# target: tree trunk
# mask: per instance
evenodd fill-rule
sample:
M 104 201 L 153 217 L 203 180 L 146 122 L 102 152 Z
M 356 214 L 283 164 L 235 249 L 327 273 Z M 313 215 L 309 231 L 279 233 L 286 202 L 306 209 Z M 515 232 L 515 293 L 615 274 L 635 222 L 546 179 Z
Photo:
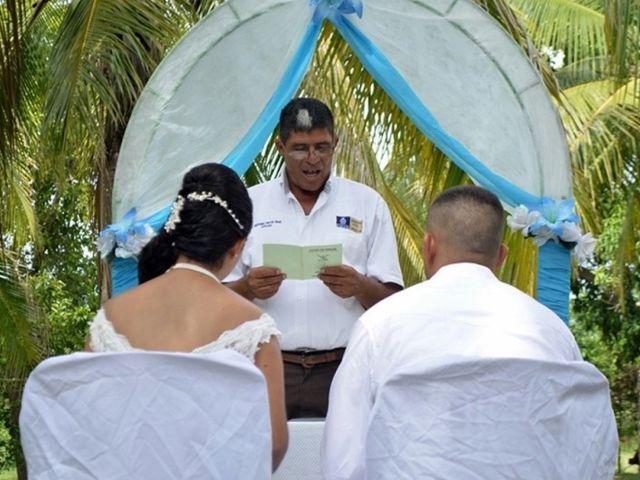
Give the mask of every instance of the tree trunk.
M 17 480 L 28 480 L 26 462 L 20 445 L 19 426 L 19 417 L 22 393 L 26 379 L 11 379 L 7 381 L 7 385 L 5 389 L 6 397 L 9 401 L 9 405 L 10 421 L 8 427 L 13 443 L 13 452 L 15 460 Z
M 123 125 L 116 127 L 107 127 L 105 134 L 105 152 L 101 162 L 99 163 L 97 188 L 95 195 L 96 208 L 95 209 L 95 219 L 98 232 L 102 231 L 108 224 L 113 222 L 112 215 L 112 196 L 113 184 L 116 166 L 125 126 Z M 98 255 L 98 274 L 100 293 L 100 303 L 102 304 L 111 297 L 111 272 L 109 264 L 100 260 Z
M 98 232 L 102 231 L 107 225 L 119 220 L 112 218 L 112 197 L 114 180 L 119 154 L 127 124 L 134 107 L 135 101 L 141 92 L 137 92 L 135 98 L 122 95 L 119 102 L 122 107 L 124 121 L 116 123 L 112 120 L 107 122 L 104 133 L 104 153 L 98 164 L 98 179 L 95 197 L 96 210 L 96 226 Z M 110 298 L 112 289 L 111 269 L 107 263 L 101 261 L 98 256 L 98 277 L 101 304 Z M 130 58 L 137 71 L 140 78 L 146 83 L 151 74 L 151 70 L 144 66 L 136 57 Z M 149 51 L 153 51 L 159 63 L 163 55 L 161 51 L 148 42 Z M 110 75 L 109 66 L 104 67 L 108 78 Z

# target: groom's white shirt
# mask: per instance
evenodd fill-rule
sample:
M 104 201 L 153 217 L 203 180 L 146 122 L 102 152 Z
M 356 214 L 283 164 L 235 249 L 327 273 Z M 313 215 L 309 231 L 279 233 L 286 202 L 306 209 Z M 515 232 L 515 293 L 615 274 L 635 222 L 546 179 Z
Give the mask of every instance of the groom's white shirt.
M 458 356 L 482 358 L 522 358 L 553 361 L 583 360 L 572 334 L 559 317 L 546 307 L 514 287 L 499 281 L 488 268 L 473 263 L 459 263 L 443 267 L 431 279 L 400 292 L 380 302 L 363 314 L 355 326 L 345 355 L 332 384 L 323 445 L 323 462 L 327 480 L 364 478 L 364 448 L 371 411 L 380 385 L 390 376 L 415 368 L 417 362 L 426 367 L 445 356 Z

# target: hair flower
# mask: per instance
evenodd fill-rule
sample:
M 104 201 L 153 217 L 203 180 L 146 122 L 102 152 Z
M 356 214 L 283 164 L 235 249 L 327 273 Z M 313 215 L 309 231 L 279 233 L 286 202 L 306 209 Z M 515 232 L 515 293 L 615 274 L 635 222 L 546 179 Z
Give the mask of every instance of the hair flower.
M 535 244 L 540 247 L 550 240 L 563 245 L 572 252 L 578 263 L 582 264 L 593 256 L 596 241 L 590 233 L 583 234 L 578 223 L 579 219 L 574 210 L 575 203 L 573 199 L 566 199 L 558 201 L 549 198 L 543 197 L 539 203 L 526 206 L 520 205 L 514 209 L 512 214 L 507 218 L 507 223 L 512 231 L 520 231 L 524 237 L 532 237 Z

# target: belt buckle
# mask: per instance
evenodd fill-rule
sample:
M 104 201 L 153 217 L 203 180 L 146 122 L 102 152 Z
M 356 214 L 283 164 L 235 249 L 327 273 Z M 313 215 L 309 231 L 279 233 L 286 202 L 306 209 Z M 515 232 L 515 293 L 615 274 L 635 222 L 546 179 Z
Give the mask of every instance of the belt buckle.
M 309 354 L 313 353 L 316 350 L 309 348 L 304 348 L 299 350 L 299 353 L 301 361 L 302 366 L 306 368 L 312 368 L 315 364 L 311 363 L 307 363 L 307 358 L 309 358 Z

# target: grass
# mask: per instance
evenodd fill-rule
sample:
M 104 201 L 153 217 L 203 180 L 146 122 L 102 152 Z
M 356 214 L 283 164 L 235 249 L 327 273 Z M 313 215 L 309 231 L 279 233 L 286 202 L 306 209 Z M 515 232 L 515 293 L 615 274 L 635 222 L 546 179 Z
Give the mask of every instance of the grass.
M 17 476 L 16 475 L 15 470 L 5 470 L 7 471 L 0 472 L 0 480 L 16 480 Z
M 620 472 L 614 476 L 614 480 L 640 480 L 640 471 L 638 465 L 629 465 L 628 460 L 635 452 L 635 442 L 630 442 L 624 441 L 621 443 L 620 460 Z

